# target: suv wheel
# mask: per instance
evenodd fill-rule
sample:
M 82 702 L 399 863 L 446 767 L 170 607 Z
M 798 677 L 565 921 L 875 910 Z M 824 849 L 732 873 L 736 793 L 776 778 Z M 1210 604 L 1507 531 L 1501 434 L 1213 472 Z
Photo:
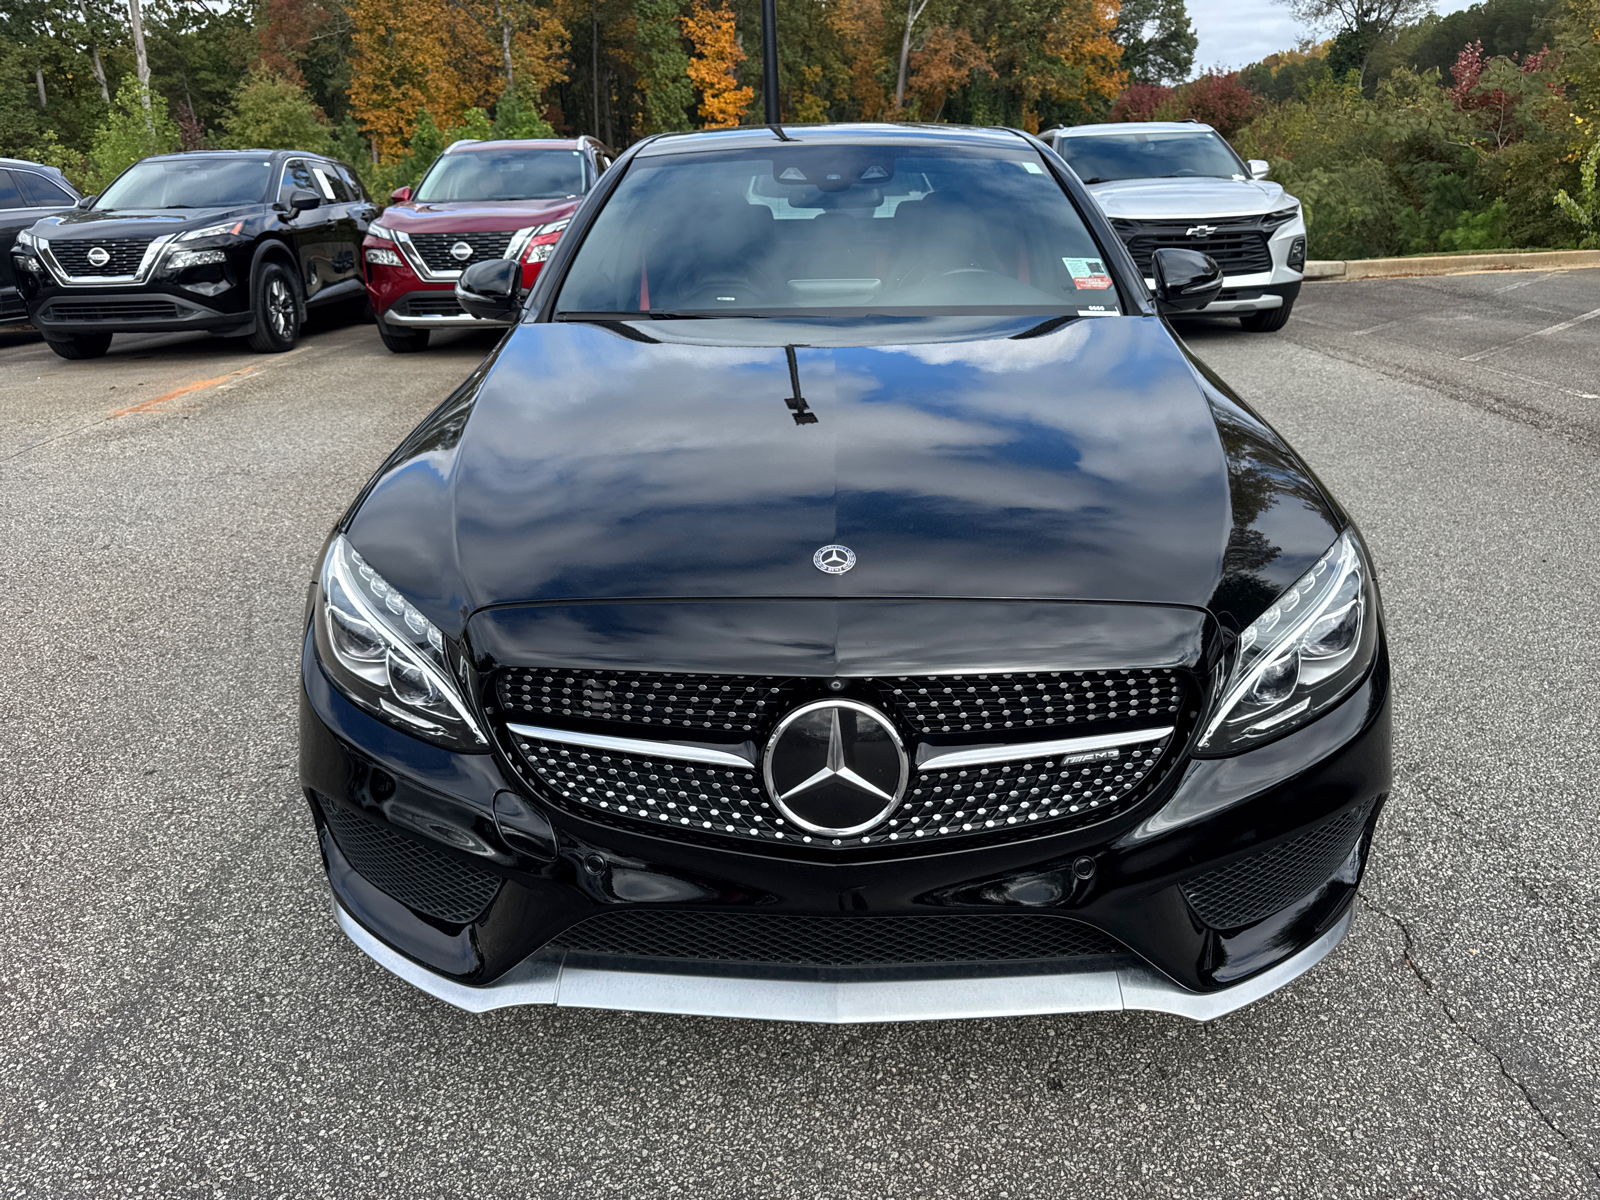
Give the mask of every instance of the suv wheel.
M 1245 330 L 1253 332 L 1276 332 L 1285 326 L 1291 314 L 1292 302 L 1287 302 L 1277 308 L 1262 311 L 1241 316 L 1241 325 Z
M 98 334 L 72 334 L 46 338 L 46 342 L 53 351 L 62 358 L 72 360 L 84 360 L 97 358 L 106 354 L 112 339 L 112 334 L 108 333 Z
M 397 353 L 417 352 L 425 349 L 429 342 L 431 330 L 425 329 L 392 329 L 380 317 L 377 322 L 378 330 L 385 346 L 391 351 Z
M 280 263 L 270 261 L 263 264 L 257 273 L 252 300 L 252 309 L 255 315 L 255 327 L 249 338 L 250 347 L 259 352 L 279 353 L 291 350 L 298 341 L 301 325 L 299 292 L 297 280 L 291 272 Z

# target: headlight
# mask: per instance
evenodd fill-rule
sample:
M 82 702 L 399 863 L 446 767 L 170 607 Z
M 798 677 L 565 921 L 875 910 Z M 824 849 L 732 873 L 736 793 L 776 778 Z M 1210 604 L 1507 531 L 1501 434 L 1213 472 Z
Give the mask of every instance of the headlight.
M 369 236 L 385 240 L 394 241 L 398 240 L 394 231 L 376 222 L 374 222 L 369 225 L 367 232 Z
M 178 235 L 175 241 L 188 241 L 211 237 L 237 235 L 243 227 L 243 220 L 235 222 L 220 224 L 189 231 Z
M 392 267 L 399 267 L 403 265 L 403 261 L 395 250 L 384 247 L 368 247 L 365 251 L 365 258 L 368 263 Z
M 506 257 L 515 261 L 542 262 L 547 261 L 562 233 L 570 223 L 570 217 L 558 221 L 538 226 L 524 228 L 516 231 L 508 247 Z
M 1263 226 L 1268 230 L 1274 230 L 1300 217 L 1300 209 L 1299 204 L 1273 212 L 1262 218 Z
M 226 261 L 226 252 L 220 249 L 174 251 L 169 255 L 165 265 L 170 271 L 178 271 L 190 267 L 222 263 Z
M 335 685 L 349 698 L 380 717 L 414 735 L 459 751 L 482 752 L 489 745 L 454 678 L 450 657 L 442 632 L 366 563 L 341 534 L 331 544 L 321 572 L 321 592 L 316 609 L 315 634 L 320 660 Z
M 23 230 L 18 233 L 13 244 L 18 247 L 27 247 L 31 248 L 39 245 L 39 240 L 26 230 Z
M 1216 755 L 1236 752 L 1310 722 L 1342 699 L 1364 676 L 1375 654 L 1378 614 L 1370 567 L 1352 530 L 1345 532 L 1330 550 L 1241 635 L 1231 668 L 1197 745 L 1198 753 Z

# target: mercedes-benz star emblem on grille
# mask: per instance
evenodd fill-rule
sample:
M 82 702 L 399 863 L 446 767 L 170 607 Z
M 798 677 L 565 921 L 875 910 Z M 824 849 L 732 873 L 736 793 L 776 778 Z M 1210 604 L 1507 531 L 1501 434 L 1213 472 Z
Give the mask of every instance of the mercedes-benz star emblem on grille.
M 449 250 L 450 255 L 459 261 L 464 261 L 471 257 L 473 252 L 471 245 L 464 241 L 458 241 L 451 246 Z
M 104 267 L 111 259 L 110 253 L 103 247 L 95 246 L 88 251 L 86 257 L 89 264 L 96 267 Z
M 1198 225 L 1187 228 L 1185 236 L 1203 238 L 1209 237 L 1217 231 L 1217 227 L 1206 225 Z
M 813 562 L 817 569 L 831 575 L 841 575 L 852 569 L 856 562 L 856 555 L 849 547 L 838 544 L 831 544 L 818 548 L 813 557 Z
M 844 700 L 822 700 L 795 709 L 780 721 L 765 748 L 763 768 L 766 786 L 780 812 L 791 822 L 810 833 L 842 838 L 868 831 L 886 820 L 899 804 L 909 778 L 908 759 L 898 734 L 884 715 L 866 704 Z

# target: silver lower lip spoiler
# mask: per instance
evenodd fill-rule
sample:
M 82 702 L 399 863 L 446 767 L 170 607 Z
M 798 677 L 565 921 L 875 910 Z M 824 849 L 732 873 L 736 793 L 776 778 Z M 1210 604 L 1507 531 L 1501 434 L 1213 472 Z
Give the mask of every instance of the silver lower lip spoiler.
M 1354 906 L 1316 941 L 1293 956 L 1239 984 L 1211 993 L 1192 993 L 1134 959 L 1103 960 L 1106 966 L 1054 974 L 964 976 L 835 982 L 754 978 L 732 974 L 681 974 L 608 970 L 568 964 L 562 952 L 538 953 L 487 986 L 466 986 L 426 969 L 380 942 L 335 901 L 336 918 L 347 936 L 380 966 L 438 999 L 469 1012 L 533 1005 L 837 1024 L 1141 1010 L 1169 1013 L 1204 1022 L 1229 1014 L 1285 986 L 1323 960 L 1342 942 L 1354 920 Z

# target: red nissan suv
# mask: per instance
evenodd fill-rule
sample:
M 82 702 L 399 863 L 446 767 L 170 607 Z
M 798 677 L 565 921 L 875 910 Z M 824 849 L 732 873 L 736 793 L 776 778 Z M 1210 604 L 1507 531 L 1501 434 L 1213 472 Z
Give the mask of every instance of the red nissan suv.
M 410 352 L 426 348 L 431 330 L 482 324 L 461 309 L 454 296 L 455 281 L 467 266 L 482 260 L 510 258 L 523 263 L 523 287 L 530 287 L 581 199 L 614 156 L 596 139 L 582 135 L 576 139 L 461 141 L 452 144 L 432 164 L 415 188 L 401 187 L 392 194 L 392 204 L 368 229 L 363 252 L 367 288 L 381 337 L 391 352 Z

